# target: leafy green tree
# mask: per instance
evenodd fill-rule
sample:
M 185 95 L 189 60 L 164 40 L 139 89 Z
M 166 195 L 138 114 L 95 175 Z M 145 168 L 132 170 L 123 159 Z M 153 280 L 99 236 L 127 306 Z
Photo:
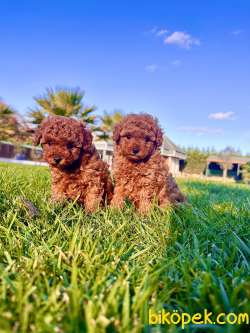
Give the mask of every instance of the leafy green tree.
M 229 156 L 242 156 L 242 152 L 238 149 L 235 149 L 235 148 L 231 146 L 228 146 L 226 147 L 218 153 L 221 155 L 226 156 L 224 155 Z
M 244 183 L 250 184 L 250 162 L 248 162 L 248 163 L 242 166 L 242 176 Z
M 118 110 L 116 110 L 111 113 L 109 113 L 106 111 L 104 111 L 104 113 L 100 118 L 100 125 L 98 129 L 97 138 L 99 140 L 103 140 L 107 141 L 112 139 L 112 135 L 115 124 L 116 124 L 121 121 L 121 120 L 123 116 L 122 112 Z
M 32 132 L 28 125 L 26 123 L 18 113 L 10 106 L 1 100 L 0 101 L 0 140 L 7 140 L 13 142 L 19 143 L 28 142 L 32 134 Z
M 197 148 L 187 148 L 186 151 L 187 159 L 186 159 L 184 172 L 191 174 L 204 174 L 205 168 L 206 170 L 207 160 L 209 153 L 205 151 L 203 151 Z
M 40 124 L 43 119 L 50 115 L 58 115 L 68 117 L 74 117 L 82 120 L 89 124 L 94 125 L 97 117 L 92 113 L 96 110 L 94 106 L 89 107 L 84 105 L 83 102 L 84 92 L 77 88 L 69 89 L 57 89 L 47 88 L 45 94 L 41 96 L 35 97 L 34 99 L 37 104 L 35 108 L 30 110 L 29 116 L 32 124 Z

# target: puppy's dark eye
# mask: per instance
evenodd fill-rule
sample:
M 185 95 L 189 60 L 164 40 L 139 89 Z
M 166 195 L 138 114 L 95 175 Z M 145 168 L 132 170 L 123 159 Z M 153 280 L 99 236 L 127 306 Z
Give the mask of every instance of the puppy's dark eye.
M 150 142 L 150 137 L 146 136 L 145 138 L 145 142 Z
M 72 143 L 68 143 L 67 146 L 68 149 L 73 149 L 74 145 Z
M 132 135 L 131 137 L 131 134 L 127 134 L 126 137 L 128 140 L 131 139 Z
M 50 142 L 49 140 L 47 143 L 48 146 L 51 146 L 52 144 L 51 140 Z

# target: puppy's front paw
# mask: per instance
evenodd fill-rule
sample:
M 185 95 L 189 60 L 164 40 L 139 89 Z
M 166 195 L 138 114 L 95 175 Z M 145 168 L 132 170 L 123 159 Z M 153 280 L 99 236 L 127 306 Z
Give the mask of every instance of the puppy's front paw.
M 149 215 L 150 211 L 152 207 L 152 203 L 148 201 L 141 201 L 138 206 L 138 213 L 143 216 Z
M 110 204 L 111 207 L 117 209 L 122 209 L 124 206 L 124 199 L 120 197 L 114 196 L 113 197 Z

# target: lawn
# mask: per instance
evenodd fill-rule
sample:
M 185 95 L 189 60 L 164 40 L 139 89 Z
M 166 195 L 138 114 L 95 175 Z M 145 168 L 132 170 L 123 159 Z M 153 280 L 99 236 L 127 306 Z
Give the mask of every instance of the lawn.
M 192 315 L 205 309 L 214 313 L 249 312 L 250 285 L 249 272 L 249 256 L 250 188 L 244 185 L 227 184 L 193 180 L 178 180 L 182 190 L 188 195 L 189 205 L 173 210 L 161 210 L 155 207 L 148 218 L 139 217 L 129 205 L 124 210 L 116 212 L 106 208 L 88 217 L 77 204 L 57 205 L 50 202 L 50 175 L 48 168 L 0 164 L 0 332 L 57 332 L 88 332 L 92 333 L 113 332 L 217 332 L 248 332 L 246 325 L 219 325 L 215 324 L 199 325 L 187 325 L 185 330 L 173 325 L 148 325 L 148 309 L 156 312 L 160 310 L 186 312 Z M 37 217 L 31 216 L 23 198 L 32 201 L 41 214 Z

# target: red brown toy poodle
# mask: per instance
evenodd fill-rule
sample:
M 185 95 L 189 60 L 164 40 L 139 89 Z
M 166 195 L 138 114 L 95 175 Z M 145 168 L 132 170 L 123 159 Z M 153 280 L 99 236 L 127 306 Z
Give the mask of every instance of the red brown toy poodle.
M 166 162 L 159 152 L 163 141 L 163 134 L 158 124 L 158 120 L 147 114 L 130 114 L 123 118 L 123 120 L 115 126 L 113 136 L 115 147 L 113 166 L 113 173 L 115 181 L 115 186 L 113 198 L 110 204 L 114 207 L 121 208 L 124 204 L 125 199 L 130 200 L 135 206 L 141 214 L 147 214 L 151 208 L 152 204 L 154 200 L 162 207 L 186 201 L 185 197 L 180 191 L 172 176 L 169 172 Z
M 50 167 L 52 175 L 52 196 L 55 201 L 61 201 L 65 199 L 69 199 L 76 200 L 84 206 L 87 212 L 93 212 L 107 200 L 111 199 L 112 195 L 112 184 L 107 164 L 101 160 L 92 142 L 92 135 L 83 122 L 71 118 L 60 116 L 53 116 L 45 119 L 37 130 L 35 136 L 34 143 L 43 145 L 43 157 L 48 163 Z

